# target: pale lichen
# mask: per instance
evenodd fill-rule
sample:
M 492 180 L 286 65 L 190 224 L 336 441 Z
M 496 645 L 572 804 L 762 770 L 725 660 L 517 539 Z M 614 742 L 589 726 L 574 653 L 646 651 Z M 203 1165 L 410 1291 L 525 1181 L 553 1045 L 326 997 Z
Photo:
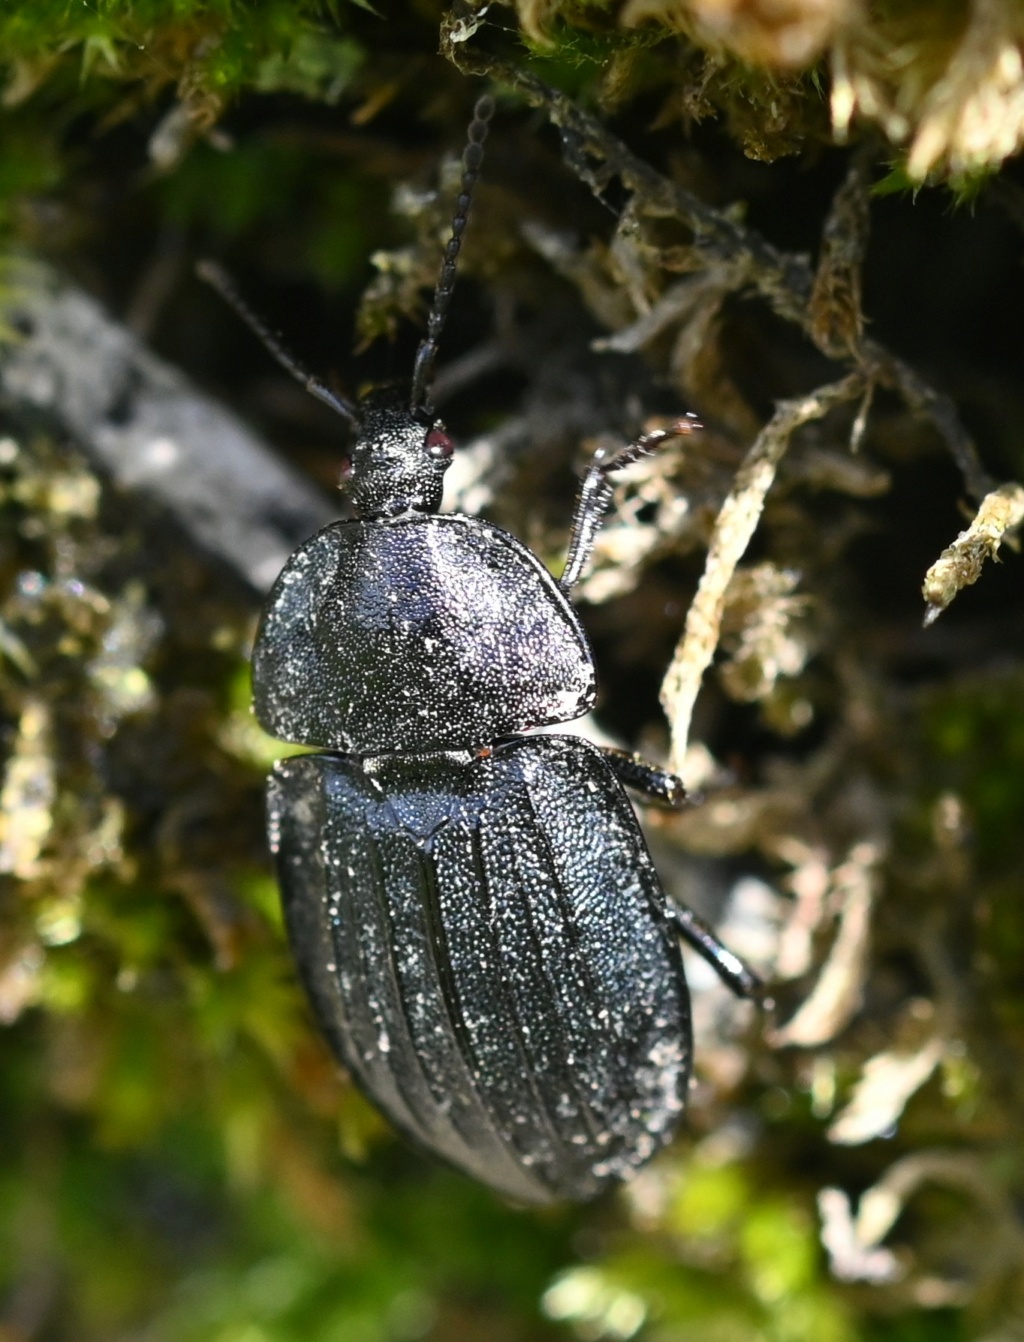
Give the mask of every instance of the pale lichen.
M 977 582 L 986 560 L 998 560 L 998 553 L 1003 540 L 1012 540 L 1012 535 L 1024 520 L 1024 486 L 1010 481 L 988 494 L 982 501 L 970 526 L 959 534 L 954 542 L 946 548 L 927 572 L 922 585 L 922 593 L 927 605 L 925 624 L 931 624 L 947 608 L 962 589 Z
M 693 709 L 702 680 L 718 646 L 729 586 L 753 535 L 780 462 L 796 430 L 857 397 L 863 389 L 863 379 L 855 373 L 810 395 L 778 403 L 775 413 L 748 450 L 715 522 L 701 579 L 686 616 L 684 632 L 663 681 L 662 703 L 670 725 L 672 745 L 671 756 L 677 767 L 685 755 Z
M 726 656 L 718 672 L 729 695 L 740 702 L 758 702 L 770 698 L 781 678 L 797 676 L 804 668 L 813 649 L 813 640 L 807 617 L 811 603 L 808 597 L 798 592 L 800 575 L 767 562 L 736 570 L 726 594 L 726 604 L 721 624 L 721 647 Z

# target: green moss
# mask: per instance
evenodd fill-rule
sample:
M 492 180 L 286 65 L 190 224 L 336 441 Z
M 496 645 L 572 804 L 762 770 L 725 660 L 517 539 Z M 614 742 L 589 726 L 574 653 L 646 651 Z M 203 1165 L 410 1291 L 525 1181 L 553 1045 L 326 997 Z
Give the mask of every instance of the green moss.
M 160 187 L 167 218 L 182 226 L 206 225 L 229 239 L 251 228 L 258 222 L 272 227 L 275 221 L 287 217 L 301 191 L 309 185 L 309 165 L 285 146 L 250 141 L 237 146 L 227 156 L 206 145 L 197 146 L 181 169 Z
M 969 807 L 972 826 L 981 858 L 999 868 L 1018 848 L 1019 838 L 1024 831 L 1024 794 L 1019 783 L 1024 774 L 1024 680 L 1014 671 L 1007 674 L 981 678 L 927 696 L 923 725 L 941 773 L 940 786 L 950 788 L 960 795 Z

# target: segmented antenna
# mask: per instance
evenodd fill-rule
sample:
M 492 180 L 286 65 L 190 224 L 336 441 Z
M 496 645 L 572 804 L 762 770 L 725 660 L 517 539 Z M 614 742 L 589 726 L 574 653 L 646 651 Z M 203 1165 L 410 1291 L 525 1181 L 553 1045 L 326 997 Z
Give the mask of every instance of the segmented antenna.
M 360 420 L 355 405 L 334 392 L 311 373 L 294 357 L 281 340 L 249 306 L 241 296 L 227 272 L 211 260 L 202 260 L 196 266 L 196 274 L 215 289 L 251 329 L 277 361 L 311 393 L 347 420 L 352 427 L 358 428 Z
M 427 323 L 427 333 L 418 348 L 415 359 L 409 408 L 414 412 L 427 409 L 439 339 L 447 317 L 454 288 L 457 263 L 472 201 L 472 193 L 479 176 L 484 154 L 484 143 L 495 108 L 494 98 L 485 94 L 475 104 L 473 118 L 467 130 L 467 143 L 462 159 L 463 170 L 460 193 L 456 201 L 451 227 L 451 234 L 445 249 Z

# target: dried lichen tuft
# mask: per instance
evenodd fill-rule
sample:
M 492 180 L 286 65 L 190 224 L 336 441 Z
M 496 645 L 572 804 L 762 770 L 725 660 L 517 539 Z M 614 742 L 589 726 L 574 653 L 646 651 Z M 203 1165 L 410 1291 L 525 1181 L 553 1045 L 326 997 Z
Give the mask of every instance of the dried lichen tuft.
M 628 0 L 616 17 L 625 42 L 629 30 L 681 36 L 690 49 L 676 66 L 677 88 L 670 93 L 665 107 L 695 117 L 720 114 L 751 157 L 768 158 L 795 150 L 824 132 L 818 116 L 821 94 L 818 66 L 826 65 L 831 75 L 829 102 L 832 139 L 844 141 L 857 121 L 880 129 L 893 148 L 902 152 L 905 177 L 916 184 L 932 176 L 963 184 L 997 169 L 1024 145 L 1024 14 L 1012 0 L 974 0 L 946 6 L 863 5 L 856 0 Z M 558 0 L 516 0 L 522 28 L 532 40 L 553 46 L 593 19 L 594 9 Z M 692 53 L 703 55 L 704 71 L 695 69 Z
M 692 37 L 700 45 L 710 49 L 723 48 L 748 63 L 783 70 L 802 69 L 819 57 L 854 16 L 857 8 L 853 0 L 628 0 L 620 19 L 625 27 L 654 22 Z
M 972 0 L 966 13 L 922 7 L 919 13 L 879 19 L 847 30 L 834 44 L 830 56 L 833 79 L 831 99 L 833 125 L 837 138 L 843 138 L 856 115 L 879 126 L 893 144 L 907 146 L 906 173 L 910 180 L 918 183 L 933 174 L 960 180 L 996 170 L 1024 144 L 1024 15 L 1011 0 Z
M 800 575 L 769 562 L 737 569 L 727 591 L 721 629 L 721 646 L 727 656 L 718 673 L 728 694 L 739 702 L 757 702 L 766 700 L 773 694 L 781 677 L 795 677 L 803 670 L 813 649 L 807 619 L 810 599 L 797 593 Z
M 728 594 L 738 564 L 753 537 L 778 468 L 798 428 L 819 419 L 863 392 L 863 379 L 855 373 L 806 397 L 778 402 L 775 413 L 748 450 L 714 524 L 703 574 L 687 614 L 683 634 L 664 678 L 661 699 L 671 730 L 673 768 L 679 769 L 686 753 L 692 716 L 701 683 L 718 646 Z M 765 617 L 768 627 L 775 622 L 772 616 Z

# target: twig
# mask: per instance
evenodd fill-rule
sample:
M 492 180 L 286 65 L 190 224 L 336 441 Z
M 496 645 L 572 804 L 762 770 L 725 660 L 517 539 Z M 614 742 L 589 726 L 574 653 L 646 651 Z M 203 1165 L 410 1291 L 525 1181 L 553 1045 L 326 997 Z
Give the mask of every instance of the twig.
M 972 439 L 960 420 L 955 405 L 949 397 L 933 388 L 924 378 L 901 359 L 874 341 L 865 341 L 861 349 L 865 360 L 881 379 L 899 392 L 910 409 L 928 418 L 939 433 L 962 474 L 966 489 L 977 504 L 996 487 L 996 481 L 983 467 Z
M 5 314 L 24 338 L 0 346 L 0 398 L 12 409 L 41 412 L 75 440 L 117 487 L 149 497 L 204 549 L 228 565 L 257 595 L 265 593 L 295 545 L 336 516 L 326 496 L 289 468 L 236 417 L 147 350 L 126 328 L 113 320 L 89 295 L 63 282 L 41 265 L 29 267 Z

